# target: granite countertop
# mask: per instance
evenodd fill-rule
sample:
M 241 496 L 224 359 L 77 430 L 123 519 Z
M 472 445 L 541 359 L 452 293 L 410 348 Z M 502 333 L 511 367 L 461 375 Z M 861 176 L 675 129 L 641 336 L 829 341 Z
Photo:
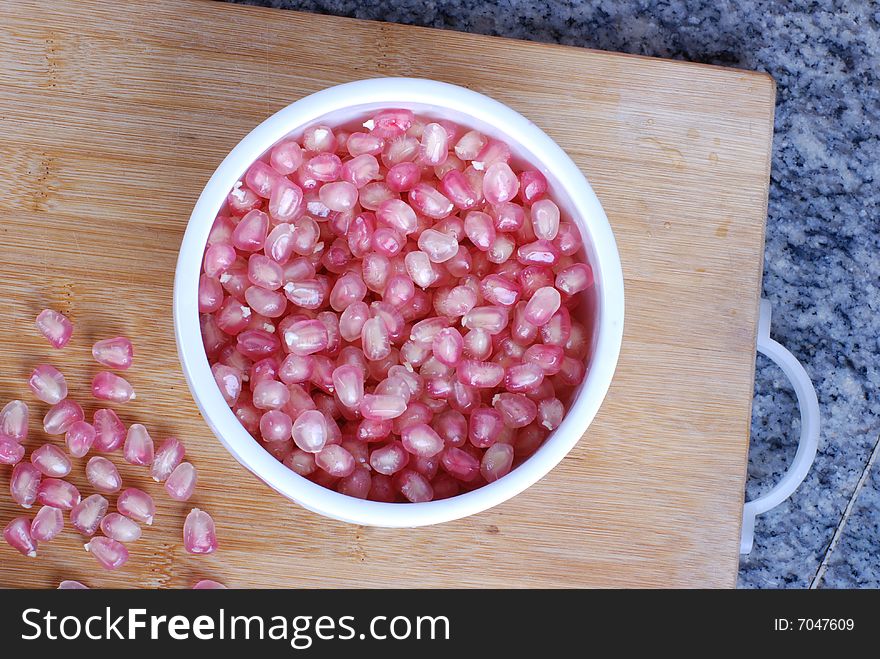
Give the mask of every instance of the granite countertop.
M 479 2 L 460 0 L 246 0 L 247 3 L 481 33 L 766 71 L 776 80 L 778 93 L 765 258 L 764 294 L 774 305 L 772 335 L 801 359 L 816 385 L 823 416 L 819 453 L 807 479 L 791 499 L 757 519 L 754 550 L 741 561 L 739 585 L 746 588 L 819 587 L 880 587 L 880 400 L 876 394 L 880 380 L 880 260 L 877 256 L 880 245 L 880 89 L 877 64 L 880 53 L 880 8 L 862 0 L 744 0 L 737 3 L 671 0 L 499 0 Z M 747 495 L 754 498 L 777 482 L 795 454 L 799 429 L 796 401 L 784 375 L 769 360 L 758 358 Z

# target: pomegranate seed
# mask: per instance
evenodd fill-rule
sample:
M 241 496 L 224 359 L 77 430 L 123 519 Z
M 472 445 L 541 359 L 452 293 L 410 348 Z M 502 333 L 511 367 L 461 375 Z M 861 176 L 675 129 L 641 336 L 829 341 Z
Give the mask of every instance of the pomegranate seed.
M 31 521 L 24 517 L 18 517 L 11 520 L 4 529 L 3 534 L 4 538 L 9 545 L 24 555 L 32 558 L 37 556 L 37 541 L 31 536 Z
M 73 330 L 73 324 L 62 314 L 53 310 L 45 309 L 38 314 L 36 321 L 36 326 L 39 332 L 57 349 L 61 349 L 67 344 L 71 337 Z
M 534 421 L 537 415 L 537 408 L 534 402 L 522 394 L 502 393 L 495 396 L 493 400 L 493 407 L 500 413 L 505 425 L 511 428 L 520 428 L 525 426 Z
M 46 444 L 32 452 L 30 458 L 31 462 L 43 475 L 58 478 L 62 478 L 68 475 L 71 471 L 72 466 L 70 460 L 63 452 L 53 445 Z
M 448 447 L 444 451 L 441 457 L 441 464 L 446 471 L 452 476 L 458 480 L 467 482 L 473 480 L 480 473 L 480 463 L 473 456 L 461 449 L 456 447 Z
M 286 140 L 277 144 L 270 152 L 270 164 L 274 170 L 283 175 L 288 175 L 293 173 L 299 168 L 303 161 L 302 150 L 298 144 L 293 140 Z
M 514 456 L 514 447 L 508 444 L 497 442 L 489 447 L 483 455 L 480 466 L 480 473 L 487 482 L 493 482 L 510 472 Z
M 182 443 L 175 438 L 171 437 L 163 442 L 156 451 L 151 466 L 151 477 L 157 482 L 165 481 L 182 461 L 185 456 L 185 449 Z
M 528 302 L 525 308 L 524 317 L 526 321 L 536 326 L 541 326 L 546 324 L 559 308 L 561 304 L 561 297 L 558 291 L 552 287 L 543 287 L 536 291 Z
M 23 446 L 13 439 L 0 435 L 0 464 L 14 465 L 20 462 L 24 456 L 25 450 Z
M 322 351 L 327 347 L 329 340 L 326 328 L 319 320 L 303 320 L 294 323 L 283 332 L 284 345 L 291 353 L 303 356 L 312 354 Z
M 415 470 L 409 469 L 404 469 L 396 474 L 393 480 L 394 487 L 409 501 L 413 503 L 417 503 L 431 501 L 434 496 L 433 489 L 427 478 Z
M 111 570 L 117 569 L 127 562 L 129 555 L 125 546 L 118 541 L 111 538 L 103 537 L 97 537 L 92 539 L 84 545 L 86 551 L 90 552 L 104 569 Z
M 328 441 L 329 433 L 327 421 L 322 413 L 316 410 L 306 410 L 299 414 L 293 424 L 291 434 L 295 444 L 305 452 L 316 453 L 322 450 Z
M 83 457 L 88 453 L 94 443 L 96 435 L 96 430 L 92 425 L 84 421 L 76 421 L 70 425 L 66 433 L 66 438 L 65 438 L 69 453 L 74 457 Z
M 391 442 L 383 447 L 376 449 L 371 453 L 370 460 L 370 464 L 373 469 L 380 474 L 390 476 L 406 466 L 409 461 L 409 454 L 399 442 Z
M 332 444 L 326 446 L 319 452 L 315 456 L 315 462 L 318 467 L 334 477 L 343 477 L 348 476 L 354 471 L 356 464 L 354 457 L 346 449 L 339 445 Z
M 10 482 L 10 491 L 12 499 L 21 506 L 25 508 L 30 508 L 36 500 L 39 487 L 41 480 L 41 474 L 39 470 L 29 462 L 20 462 L 14 466 Z
M 127 369 L 131 366 L 133 357 L 133 347 L 131 341 L 125 337 L 118 337 L 110 339 L 100 340 L 93 345 L 92 354 L 95 360 L 99 363 L 110 368 L 123 370 Z
M 95 375 L 92 382 L 92 392 L 94 397 L 100 400 L 106 400 L 118 403 L 125 403 L 135 398 L 135 393 L 131 385 L 123 378 L 107 371 L 102 371 Z
M 214 521 L 209 514 L 195 507 L 187 516 L 184 524 L 183 531 L 184 546 L 187 552 L 194 554 L 206 554 L 213 553 L 217 548 L 217 544 Z
M 13 400 L 6 404 L 0 411 L 0 435 L 16 441 L 21 442 L 27 439 L 29 418 L 29 410 L 27 404 L 19 400 Z
M 582 264 L 575 264 L 559 272 L 556 277 L 555 284 L 558 289 L 568 295 L 573 295 L 590 287 L 593 282 L 593 275 L 592 270 L 588 265 Z
M 406 410 L 406 401 L 402 396 L 388 395 L 382 395 L 366 394 L 362 399 L 358 409 L 365 419 L 380 421 L 393 419 L 401 415 Z
M 103 517 L 100 523 L 100 528 L 103 534 L 108 537 L 120 542 L 127 543 L 133 542 L 139 539 L 142 533 L 141 527 L 134 521 L 116 512 L 112 512 Z
M 401 435 L 402 444 L 407 451 L 416 456 L 426 458 L 432 457 L 440 453 L 444 447 L 444 440 L 431 427 L 424 423 L 420 423 L 403 428 Z
M 165 482 L 165 489 L 170 498 L 179 501 L 186 501 L 192 496 L 197 482 L 197 473 L 195 468 L 190 462 L 181 462 L 173 471 Z
M 66 510 L 70 510 L 81 501 L 81 497 L 76 487 L 66 481 L 54 478 L 45 478 L 40 481 L 37 491 L 36 500 L 43 505 L 52 506 Z
M 540 385 L 544 378 L 544 372 L 541 367 L 533 363 L 523 363 L 512 366 L 508 369 L 505 375 L 504 380 L 505 388 L 510 392 L 528 392 L 534 389 Z
M 360 499 L 366 499 L 370 493 L 372 479 L 370 470 L 367 468 L 356 467 L 349 475 L 342 478 L 337 485 L 337 492 Z
M 30 532 L 33 539 L 39 542 L 49 542 L 59 534 L 64 529 L 64 522 L 63 513 L 61 509 L 49 506 L 42 506 L 35 516 L 31 524 Z
M 227 587 L 221 583 L 211 580 L 200 580 L 194 584 L 192 589 L 227 589 Z
M 122 514 L 137 522 L 148 525 L 152 525 L 156 510 L 152 497 L 147 493 L 135 488 L 127 488 L 120 493 L 117 500 L 117 510 Z
M 437 220 L 445 218 L 454 210 L 454 204 L 435 187 L 427 183 L 422 182 L 415 185 L 408 193 L 408 200 L 411 207 L 420 214 L 432 219 Z
M 72 580 L 65 580 L 60 582 L 58 589 L 90 589 L 82 583 Z
M 65 399 L 50 408 L 44 418 L 43 423 L 44 431 L 48 434 L 52 435 L 63 434 L 76 422 L 84 420 L 84 415 L 81 407 L 73 401 Z
M 86 466 L 86 475 L 89 482 L 98 492 L 105 493 L 114 493 L 120 490 L 122 485 L 122 480 L 115 465 L 109 459 L 99 456 L 91 457 Z
M 145 466 L 150 466 L 154 458 L 154 443 L 147 430 L 142 424 L 132 424 L 129 428 L 126 436 L 123 448 L 123 455 L 125 460 L 131 464 Z
M 504 423 L 500 413 L 490 408 L 480 408 L 473 411 L 470 416 L 468 432 L 468 438 L 473 445 L 478 448 L 486 448 L 494 444 L 503 431 Z
M 557 205 L 552 201 L 548 199 L 542 199 L 534 202 L 531 209 L 531 218 L 533 228 L 536 238 L 550 241 L 556 238 L 559 229 L 560 219 L 560 211 Z
M 44 364 L 35 367 L 28 381 L 28 386 L 38 399 L 51 405 L 56 404 L 66 397 L 68 392 L 67 384 L 62 373 L 52 366 Z
M 212 373 L 222 396 L 228 405 L 234 406 L 241 392 L 242 382 L 242 375 L 240 370 L 236 368 L 222 364 L 217 363 L 212 366 Z
M 95 411 L 93 418 L 93 424 L 95 431 L 94 448 L 99 451 L 104 452 L 113 452 L 123 444 L 126 434 L 126 430 L 124 425 L 114 411 L 110 409 L 99 409 Z
M 107 511 L 109 504 L 108 500 L 100 494 L 93 494 L 83 500 L 71 509 L 70 516 L 71 524 L 82 534 L 90 537 L 97 531 L 100 524 Z
M 269 217 L 263 212 L 255 209 L 248 212 L 236 226 L 231 239 L 231 243 L 233 247 L 245 252 L 256 252 L 263 248 L 268 233 L 269 221 Z

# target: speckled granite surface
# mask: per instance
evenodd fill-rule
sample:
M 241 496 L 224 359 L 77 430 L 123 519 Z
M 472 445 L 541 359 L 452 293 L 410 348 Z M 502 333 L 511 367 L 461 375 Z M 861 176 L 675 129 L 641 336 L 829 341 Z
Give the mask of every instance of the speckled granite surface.
M 876 460 L 880 422 L 880 345 L 880 210 L 880 80 L 880 4 L 864 1 L 722 0 L 718 1 L 644 0 L 500 0 L 481 2 L 462 0 L 245 0 L 249 3 L 481 33 L 768 71 L 778 83 L 775 141 L 765 260 L 764 295 L 774 303 L 773 336 L 801 359 L 817 386 L 824 421 L 820 452 L 811 474 L 792 499 L 757 520 L 754 551 L 741 562 L 740 587 L 880 587 L 880 460 Z M 795 399 L 781 371 L 762 358 L 758 361 L 748 488 L 750 498 L 773 486 L 794 456 L 798 433 Z

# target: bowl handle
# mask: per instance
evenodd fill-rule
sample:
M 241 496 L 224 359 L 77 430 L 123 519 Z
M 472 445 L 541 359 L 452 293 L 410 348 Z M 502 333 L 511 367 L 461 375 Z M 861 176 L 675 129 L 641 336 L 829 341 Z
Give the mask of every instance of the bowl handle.
M 775 362 L 783 371 L 790 381 L 795 391 L 800 411 L 801 423 L 801 434 L 797 451 L 792 463 L 780 482 L 764 495 L 757 499 L 744 503 L 740 550 L 740 554 L 748 554 L 752 549 L 756 516 L 772 509 L 787 499 L 798 487 L 806 477 L 814 461 L 817 452 L 820 427 L 820 415 L 817 397 L 813 384 L 800 362 L 785 348 L 770 337 L 770 325 L 772 308 L 769 300 L 761 300 L 758 328 L 757 350 Z

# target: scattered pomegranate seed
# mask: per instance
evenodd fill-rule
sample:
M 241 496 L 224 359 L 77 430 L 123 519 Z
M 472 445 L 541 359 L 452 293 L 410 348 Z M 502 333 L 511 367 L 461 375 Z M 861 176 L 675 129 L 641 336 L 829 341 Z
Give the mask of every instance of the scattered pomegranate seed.
M 95 434 L 94 447 L 97 451 L 104 452 L 112 452 L 122 446 L 126 436 L 126 430 L 124 425 L 114 411 L 110 409 L 99 409 L 95 411 L 93 418 L 93 425 L 95 429 Z
M 106 458 L 99 456 L 95 456 L 90 459 L 86 466 L 86 475 L 89 482 L 98 492 L 105 493 L 114 493 L 120 490 L 122 485 L 122 480 L 116 467 L 111 461 Z
M 92 348 L 92 355 L 97 362 L 109 368 L 123 370 L 127 369 L 131 366 L 133 357 L 133 347 L 131 341 L 123 336 L 109 339 L 100 340 L 95 343 Z
M 39 332 L 57 349 L 63 348 L 67 344 L 71 337 L 73 330 L 73 324 L 63 315 L 53 310 L 45 309 L 39 313 L 36 319 L 36 326 Z
M 92 392 L 94 397 L 100 400 L 105 400 L 118 403 L 124 403 L 134 399 L 136 396 L 133 388 L 125 379 L 112 373 L 106 371 L 102 371 L 95 375 L 92 382 Z
M 70 514 L 70 522 L 82 535 L 91 536 L 97 531 L 101 521 L 105 515 L 109 506 L 108 500 L 100 494 L 94 494 L 87 497 L 71 509 Z
M 185 456 L 185 449 L 180 441 L 173 437 L 165 440 L 156 451 L 151 467 L 151 476 L 155 481 L 160 482 L 165 481 L 182 461 Z
M 136 488 L 127 488 L 120 493 L 117 499 L 117 508 L 119 512 L 133 520 L 148 525 L 152 525 L 156 510 L 155 504 L 151 496 L 145 492 Z
M 43 422 L 43 428 L 46 433 L 52 435 L 56 435 L 65 434 L 70 427 L 76 422 L 84 420 L 84 414 L 81 406 L 77 403 L 69 399 L 64 399 L 50 408 L 44 417 Z
M 14 465 L 20 462 L 24 455 L 25 451 L 24 447 L 16 441 L 8 437 L 0 435 L 0 464 Z
M 37 541 L 31 536 L 31 521 L 24 517 L 18 517 L 11 520 L 4 529 L 3 534 L 4 538 L 8 544 L 24 555 L 32 558 L 37 556 Z
M 214 522 L 209 514 L 195 507 L 187 516 L 183 528 L 183 538 L 186 551 L 193 554 L 204 554 L 213 553 L 217 548 L 217 542 Z
M 63 513 L 61 509 L 49 506 L 42 506 L 35 516 L 31 523 L 31 535 L 36 541 L 43 542 L 49 542 L 63 530 L 64 526 L 64 522 Z
M 59 583 L 58 589 L 90 589 L 79 581 L 72 580 L 65 580 Z
M 18 442 L 22 442 L 27 438 L 29 418 L 29 412 L 27 404 L 19 400 L 13 400 L 6 404 L 0 412 L 0 435 L 9 438 Z
M 38 399 L 51 405 L 56 404 L 66 397 L 68 392 L 67 384 L 62 373 L 52 366 L 44 364 L 35 367 L 28 381 L 28 386 Z
M 85 550 L 91 553 L 102 567 L 108 570 L 113 570 L 119 568 L 127 561 L 129 556 L 128 551 L 123 544 L 118 541 L 111 538 L 103 537 L 99 536 L 92 539 L 84 545 Z
M 129 428 L 125 440 L 123 450 L 124 459 L 128 462 L 132 464 L 144 466 L 150 466 L 154 459 L 154 443 L 147 430 L 142 424 L 132 424 Z
M 500 478 L 532 454 L 563 419 L 568 401 L 585 374 L 591 346 L 589 330 L 571 315 L 594 282 L 589 264 L 577 262 L 584 244 L 574 223 L 551 197 L 546 177 L 536 169 L 520 166 L 506 144 L 449 122 L 418 118 L 407 110 L 382 110 L 358 126 L 310 126 L 299 141 L 286 137 L 236 183 L 210 233 L 199 284 L 199 308 L 205 347 L 219 391 L 247 430 L 274 456 L 298 474 L 350 496 L 388 502 L 418 502 L 450 497 Z M 172 496 L 188 492 L 191 473 L 181 454 L 158 470 Z
M 142 532 L 141 528 L 135 521 L 116 512 L 112 512 L 103 517 L 100 523 L 100 528 L 104 535 L 117 541 L 126 543 L 133 542 L 140 538 Z
M 197 473 L 195 468 L 190 462 L 181 462 L 172 472 L 165 482 L 165 489 L 169 497 L 177 501 L 186 501 L 191 497 L 195 489 L 197 478 Z
M 71 424 L 66 433 L 65 440 L 71 456 L 79 458 L 84 456 L 88 453 L 95 441 L 96 433 L 95 427 L 84 421 L 76 421 Z
M 192 589 L 227 589 L 227 587 L 221 583 L 211 580 L 200 580 L 194 584 Z
M 31 462 L 43 475 L 56 478 L 62 478 L 66 476 L 71 472 L 72 464 L 70 460 L 63 452 L 53 445 L 45 444 L 32 452 L 30 458 Z
M 55 478 L 45 478 L 40 481 L 37 491 L 36 500 L 44 506 L 50 506 L 66 510 L 70 510 L 81 501 L 80 493 L 74 485 L 66 481 Z
M 25 508 L 30 508 L 36 500 L 38 491 L 42 476 L 39 470 L 32 464 L 28 462 L 19 462 L 13 469 L 10 481 L 10 493 L 13 500 L 21 506 Z

